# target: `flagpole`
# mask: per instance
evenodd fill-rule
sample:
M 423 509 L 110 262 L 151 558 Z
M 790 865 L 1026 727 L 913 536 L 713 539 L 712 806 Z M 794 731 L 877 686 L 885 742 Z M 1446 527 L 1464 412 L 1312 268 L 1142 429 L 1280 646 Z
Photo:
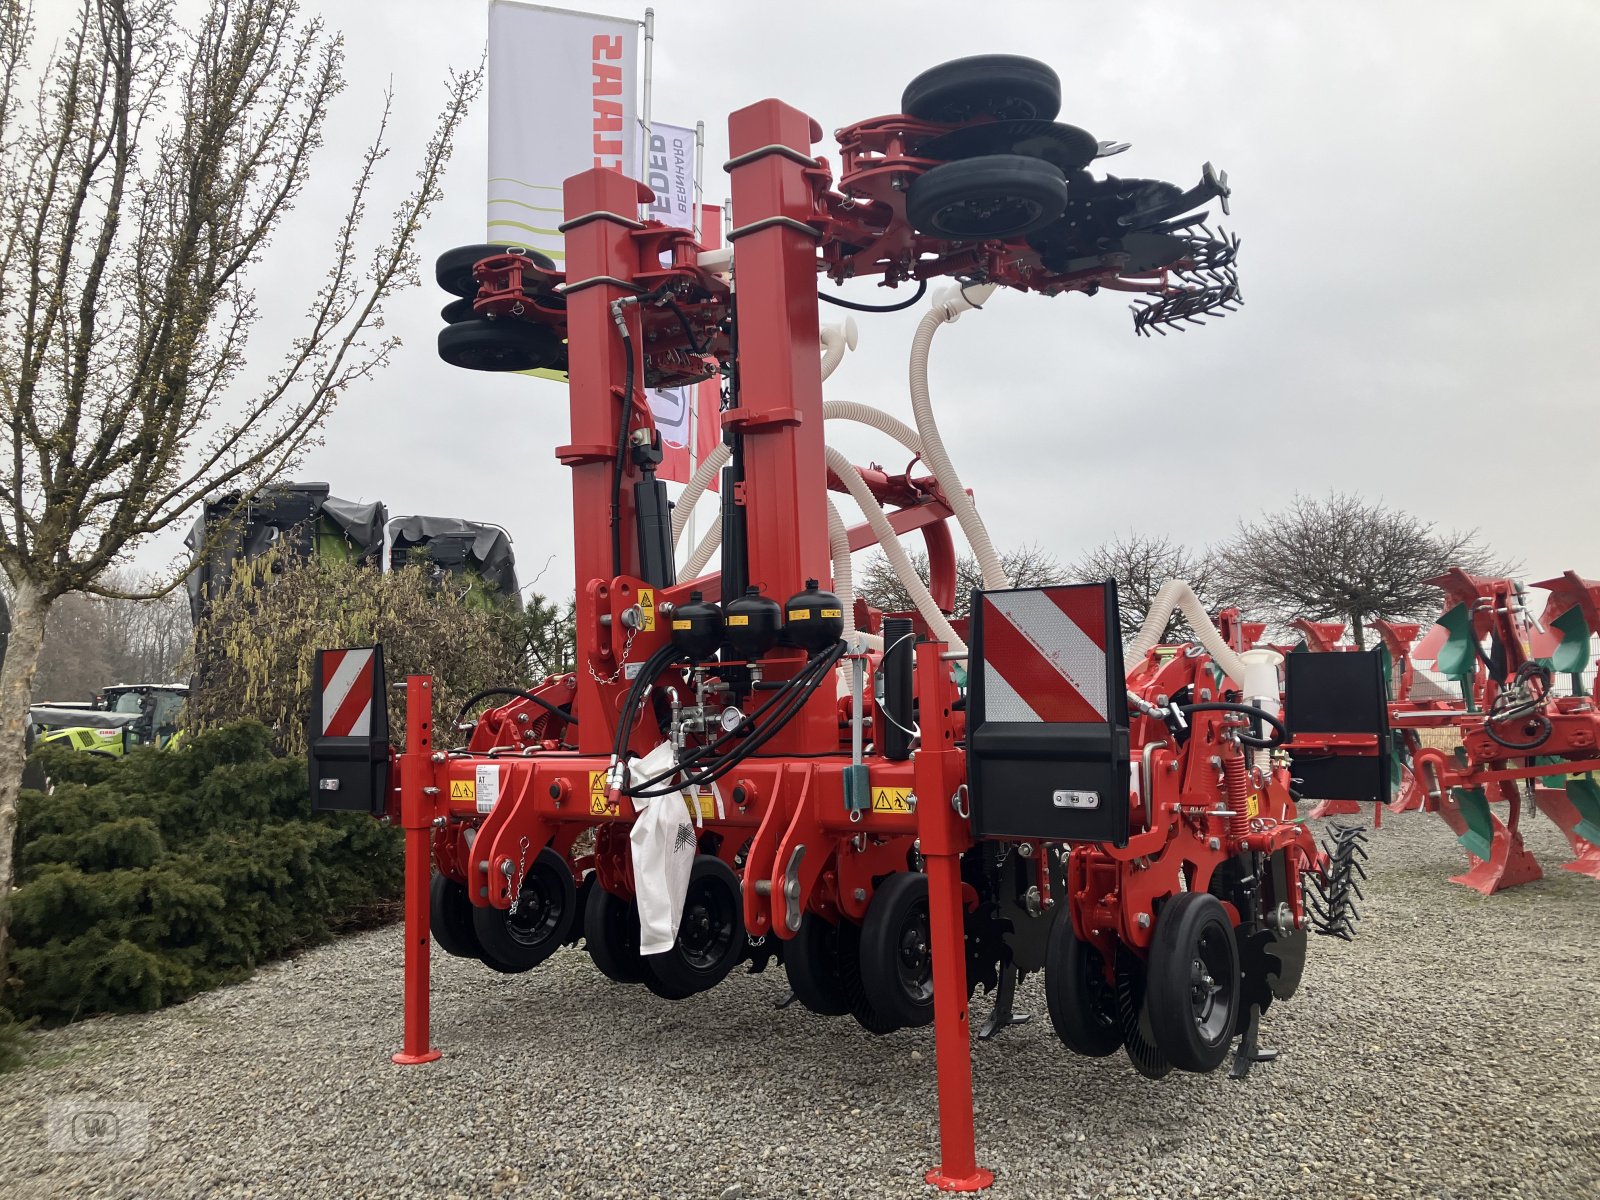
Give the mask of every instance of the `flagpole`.
M 692 225 L 695 241 L 699 243 L 702 233 L 701 199 L 703 192 L 703 179 L 705 124 L 702 119 L 695 124 L 695 160 L 692 207 Z M 692 479 L 698 465 L 699 384 L 691 385 L 688 428 L 688 476 Z M 698 502 L 688 513 L 685 529 L 687 549 L 692 552 L 696 544 L 695 518 Z

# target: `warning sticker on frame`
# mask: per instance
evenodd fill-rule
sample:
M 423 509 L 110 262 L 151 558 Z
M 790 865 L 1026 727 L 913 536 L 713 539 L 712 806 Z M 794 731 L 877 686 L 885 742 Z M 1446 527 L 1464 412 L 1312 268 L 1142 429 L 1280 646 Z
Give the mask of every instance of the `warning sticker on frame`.
M 476 785 L 473 779 L 453 779 L 450 785 L 450 800 L 458 802 L 473 802 L 476 797 Z
M 618 810 L 608 802 L 607 771 L 589 771 L 589 813 L 596 816 L 613 814 Z
M 892 787 L 873 787 L 872 792 L 872 811 L 886 813 L 909 813 L 914 811 L 911 801 L 912 792 L 910 788 Z
M 638 605 L 640 612 L 640 631 L 645 632 L 654 632 L 656 625 L 656 611 L 652 589 L 640 589 L 638 593 Z

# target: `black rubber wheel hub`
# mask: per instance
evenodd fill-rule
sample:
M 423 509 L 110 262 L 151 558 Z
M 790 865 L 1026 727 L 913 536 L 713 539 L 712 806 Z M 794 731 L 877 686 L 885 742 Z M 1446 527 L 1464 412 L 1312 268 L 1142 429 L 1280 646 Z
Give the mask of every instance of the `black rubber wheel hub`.
M 813 913 L 806 912 L 802 917 L 800 927 L 783 954 L 783 964 L 790 987 L 799 1003 L 813 1013 L 828 1016 L 843 1015 L 851 1010 L 851 1001 L 841 967 L 841 940 L 840 927 Z
M 1052 121 L 1061 109 L 1061 85 L 1057 73 L 1046 64 L 1020 55 L 980 55 L 950 61 L 922 72 L 903 90 L 901 111 L 918 119 L 937 123 L 956 124 L 980 118 Z
M 645 968 L 664 988 L 663 994 L 675 993 L 685 996 L 704 991 L 722 981 L 742 959 L 746 940 L 739 880 L 732 869 L 714 855 L 697 855 L 692 866 L 680 923 L 673 949 L 643 958 Z
M 1240 975 L 1236 933 L 1220 900 L 1206 893 L 1183 893 L 1169 899 L 1160 911 L 1150 953 L 1146 1001 L 1155 1042 L 1175 1068 L 1195 1072 L 1208 1072 L 1220 1065 L 1226 1056 L 1239 1015 Z
M 479 284 L 472 272 L 476 264 L 486 259 L 510 253 L 516 253 L 526 257 L 545 270 L 556 270 L 555 262 L 542 253 L 517 245 L 499 243 L 495 244 L 477 244 L 458 247 L 445 251 L 436 261 L 436 282 L 440 288 L 458 297 L 473 298 L 478 294 Z
M 1105 1057 L 1113 1054 L 1124 1044 L 1114 982 L 1107 976 L 1102 957 L 1092 944 L 1077 937 L 1067 906 L 1058 904 L 1052 925 L 1044 971 L 1044 983 L 1049 1014 L 1058 1038 L 1073 1052 L 1090 1057 Z
M 445 953 L 455 957 L 478 958 L 482 953 L 474 927 L 473 908 L 466 887 L 457 881 L 439 872 L 434 872 L 430 886 L 430 930 L 432 941 Z
M 521 973 L 539 965 L 563 944 L 577 915 L 576 885 L 567 861 L 553 850 L 545 846 L 527 867 L 520 884 L 515 912 L 491 907 L 473 907 L 473 924 L 483 960 L 493 968 L 510 973 Z
M 923 874 L 907 871 L 891 875 L 876 889 L 862 926 L 859 962 L 863 994 L 873 1010 L 907 1027 L 925 1026 L 933 1020 L 933 974 L 927 878 Z
M 583 928 L 585 945 L 597 969 L 615 982 L 629 984 L 641 982 L 646 975 L 640 952 L 640 931 L 637 907 L 632 899 L 617 896 L 607 891 L 597 882 L 590 893 L 585 907 Z
M 512 318 L 492 319 L 465 319 L 447 325 L 438 332 L 438 356 L 449 365 L 471 370 L 498 372 L 511 372 L 550 368 L 565 369 L 566 347 L 550 327 Z
M 907 215 L 913 226 L 925 234 L 958 241 L 1018 238 L 1058 220 L 1067 205 L 1068 189 L 1061 171 L 1044 160 L 1014 155 L 990 155 L 944 163 L 913 180 L 907 195 Z

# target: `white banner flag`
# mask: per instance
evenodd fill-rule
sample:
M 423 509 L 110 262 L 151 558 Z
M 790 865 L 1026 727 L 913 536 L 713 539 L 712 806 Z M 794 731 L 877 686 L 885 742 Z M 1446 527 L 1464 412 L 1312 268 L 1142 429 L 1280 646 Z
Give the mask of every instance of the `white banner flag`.
M 506 0 L 490 0 L 488 72 L 489 117 L 487 238 L 490 243 L 513 244 L 539 250 L 563 264 L 562 185 L 566 178 L 592 167 L 608 167 L 637 178 L 637 21 L 543 7 Z
M 694 226 L 694 187 L 696 159 L 696 137 L 694 129 L 654 123 L 649 132 L 649 144 L 643 159 L 646 165 L 644 181 L 656 194 L 649 207 L 648 217 L 674 227 L 693 230 Z
M 672 125 L 652 123 L 642 160 L 645 164 L 644 181 L 656 194 L 646 214 L 652 219 L 677 228 L 694 229 L 695 130 Z M 669 451 L 685 449 L 690 441 L 690 406 L 693 394 L 691 386 L 671 389 L 650 389 L 649 398 L 652 414 L 665 446 Z M 659 473 L 663 479 L 687 482 L 687 474 L 680 480 L 672 467 L 664 464 Z

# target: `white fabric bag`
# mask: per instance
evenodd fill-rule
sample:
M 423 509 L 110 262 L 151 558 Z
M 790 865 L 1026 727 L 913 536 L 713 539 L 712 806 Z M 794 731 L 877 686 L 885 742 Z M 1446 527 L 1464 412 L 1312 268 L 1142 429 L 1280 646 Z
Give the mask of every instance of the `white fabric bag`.
M 662 796 L 632 799 L 638 815 L 630 835 L 633 874 L 640 924 L 640 955 L 661 954 L 673 948 L 682 916 L 690 874 L 697 851 L 697 835 L 681 791 L 674 790 Z M 630 778 L 641 781 L 661 774 L 676 765 L 672 744 L 664 743 L 630 765 Z

